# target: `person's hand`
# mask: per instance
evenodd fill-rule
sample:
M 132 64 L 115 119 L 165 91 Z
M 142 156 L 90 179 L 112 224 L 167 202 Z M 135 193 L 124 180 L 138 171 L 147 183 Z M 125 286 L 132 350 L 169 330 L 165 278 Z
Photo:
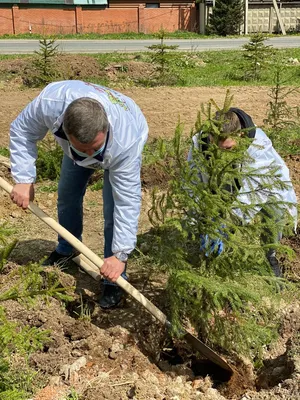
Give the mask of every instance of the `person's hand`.
M 34 185 L 31 183 L 17 183 L 13 188 L 11 194 L 10 192 L 10 197 L 13 202 L 24 209 L 27 209 L 30 201 L 33 201 L 34 197 Z
M 126 264 L 117 259 L 115 256 L 112 256 L 105 259 L 104 258 L 104 263 L 100 269 L 100 273 L 107 279 L 113 282 L 115 282 L 124 271 L 125 270 L 125 266 Z
M 205 256 L 207 257 L 214 253 L 219 256 L 223 251 L 224 249 L 224 245 L 221 239 L 211 239 L 207 234 L 205 235 L 200 235 L 200 250 L 201 252 L 205 252 Z
M 205 235 L 201 234 L 200 235 L 200 251 L 205 253 L 206 258 L 212 254 L 220 255 L 223 252 L 224 248 L 224 244 L 222 240 L 220 238 L 212 239 L 206 233 Z M 228 239 L 228 235 L 225 231 L 224 233 L 225 225 L 223 224 L 222 223 L 221 228 L 217 229 L 217 233 L 226 239 Z

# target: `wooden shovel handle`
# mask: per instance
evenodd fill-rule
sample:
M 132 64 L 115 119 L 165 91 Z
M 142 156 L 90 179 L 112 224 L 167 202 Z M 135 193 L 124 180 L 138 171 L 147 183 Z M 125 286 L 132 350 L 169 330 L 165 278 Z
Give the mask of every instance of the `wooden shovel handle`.
M 81 253 L 78 257 L 77 262 L 91 275 L 97 280 L 101 279 L 99 269 L 103 264 L 103 260 L 94 253 L 86 246 L 63 227 L 39 208 L 36 204 L 30 202 L 28 209 L 37 216 L 62 237 L 66 240 L 77 250 Z M 157 319 L 165 326 L 170 327 L 170 324 L 164 313 L 163 313 L 141 293 L 120 276 L 116 282 L 121 288 L 129 294 L 153 315 Z M 187 331 L 183 330 L 184 337 L 193 347 L 205 355 L 209 359 L 232 373 L 232 369 L 225 360 L 223 360 L 220 356 L 194 336 Z M 10 193 L 13 187 L 0 176 L 0 185 L 6 192 Z
M 90 262 L 100 269 L 104 261 L 93 252 L 85 245 L 57 222 L 49 216 L 36 205 L 32 202 L 30 202 L 28 209 L 55 231 L 76 249 L 81 253 L 80 258 L 85 261 L 82 255 L 86 257 Z M 166 315 L 163 313 L 140 292 L 124 279 L 120 276 L 116 282 L 121 288 L 129 294 L 151 313 L 156 318 L 164 325 L 167 323 Z M 0 187 L 10 194 L 13 188 L 7 181 L 0 177 Z M 86 263 L 85 267 L 92 271 L 93 270 L 95 271 L 91 266 Z M 97 280 L 101 279 L 99 273 L 99 277 L 95 275 Z

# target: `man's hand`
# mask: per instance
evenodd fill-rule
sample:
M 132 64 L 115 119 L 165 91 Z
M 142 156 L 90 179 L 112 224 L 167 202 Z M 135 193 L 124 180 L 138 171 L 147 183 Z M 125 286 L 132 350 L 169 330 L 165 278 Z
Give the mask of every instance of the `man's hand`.
M 223 252 L 224 248 L 224 244 L 221 238 L 228 239 L 228 234 L 223 231 L 227 228 L 226 227 L 223 223 L 220 228 L 216 230 L 216 233 L 221 237 L 213 239 L 208 236 L 210 235 L 204 234 L 200 234 L 200 251 L 204 253 L 205 253 L 206 258 L 213 254 L 218 255 L 218 256 Z
M 208 257 L 212 254 L 220 255 L 222 253 L 224 249 L 224 245 L 221 239 L 217 238 L 218 239 L 211 239 L 207 234 L 205 235 L 200 235 L 200 251 L 205 253 L 205 256 Z
M 33 201 L 34 197 L 34 185 L 31 183 L 19 183 L 14 186 L 12 191 L 10 195 L 12 201 L 20 207 L 24 208 L 22 209 L 27 209 L 30 201 Z
M 104 258 L 104 263 L 101 268 L 100 271 L 103 276 L 107 279 L 113 282 L 115 282 L 124 271 L 125 269 L 125 263 L 124 263 L 119 260 L 114 256 L 112 256 L 105 259 Z

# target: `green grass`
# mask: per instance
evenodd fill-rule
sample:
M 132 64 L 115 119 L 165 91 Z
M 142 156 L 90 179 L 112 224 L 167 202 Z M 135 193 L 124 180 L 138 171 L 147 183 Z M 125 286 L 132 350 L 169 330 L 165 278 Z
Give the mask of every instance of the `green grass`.
M 41 185 L 39 188 L 39 192 L 44 193 L 50 193 L 57 192 L 58 188 L 58 183 L 56 182 L 51 182 L 50 180 L 50 182 L 44 185 Z
M 152 39 L 156 38 L 156 34 L 149 34 L 130 32 L 125 33 L 121 33 L 101 34 L 97 33 L 73 34 L 58 34 L 52 35 L 30 34 L 31 33 L 13 35 L 7 34 L 1 35 L 0 39 L 40 39 L 44 38 L 61 39 L 70 39 L 93 40 L 119 40 L 134 39 L 139 40 L 148 39 Z M 166 38 L 173 39 L 190 39 L 192 38 L 197 39 L 212 38 L 217 36 L 213 36 L 201 35 L 195 32 L 181 31 L 174 32 L 166 32 Z
M 6 60 L 21 59 L 25 59 L 33 56 L 30 54 L 0 54 L 0 60 L 4 60 L 8 59 Z
M 269 86 L 273 84 L 273 75 L 272 68 L 274 63 L 271 60 L 263 72 L 262 77 L 259 81 L 245 81 L 240 66 L 243 60 L 243 50 L 210 51 L 200 52 L 190 50 L 190 52 L 183 52 L 175 51 L 170 53 L 172 59 L 170 63 L 171 74 L 178 77 L 177 83 L 175 79 L 175 86 L 195 87 L 200 86 Z M 89 55 L 97 60 L 99 64 L 99 71 L 104 70 L 107 66 L 115 64 L 122 64 L 126 72 L 127 63 L 134 61 L 148 63 L 150 67 L 152 53 L 149 51 L 140 53 L 102 53 Z M 90 75 L 81 79 L 91 82 L 114 87 L 122 86 L 124 82 L 128 86 L 143 86 L 147 85 L 151 86 L 153 80 L 151 76 L 145 72 L 145 79 L 137 78 L 135 74 L 130 74 L 130 70 L 128 74 L 118 72 L 119 80 L 110 81 L 108 75 L 99 77 Z M 300 86 L 300 69 L 299 65 L 293 65 L 287 62 L 289 58 L 296 58 L 300 61 L 300 48 L 294 49 L 277 50 L 277 54 L 284 58 L 287 68 L 287 73 L 290 77 L 286 84 L 296 86 Z M 0 60 L 24 58 L 24 55 L 19 56 L 13 55 L 1 55 Z M 7 79 L 14 77 L 16 75 L 5 71 L 0 74 Z M 89 56 L 85 53 L 85 57 Z
M 35 33 L 9 34 L 0 35 L 0 39 L 40 39 L 44 38 L 64 40 L 70 39 L 91 40 L 136 40 L 153 39 L 157 37 L 155 33 L 148 33 L 150 34 L 133 32 L 117 33 L 110 33 L 104 34 L 96 33 L 90 32 L 92 33 L 61 34 L 53 34 L 47 35 Z M 222 38 L 222 36 L 214 35 L 203 35 L 195 32 L 183 31 L 177 31 L 173 32 L 166 32 L 166 39 L 205 39 Z M 250 34 L 248 35 L 230 35 L 225 38 L 249 38 Z M 300 35 L 299 32 L 291 31 L 287 34 L 295 36 Z M 277 37 L 281 35 L 275 34 L 265 34 L 266 37 Z
M 183 52 L 172 52 L 173 58 L 171 64 L 171 68 L 179 77 L 177 86 L 195 87 L 200 86 L 259 86 L 263 85 L 267 86 L 273 84 L 272 61 L 269 65 L 269 68 L 265 69 L 261 80 L 257 81 L 246 81 L 238 78 L 234 79 L 234 75 L 240 75 L 240 70 L 239 65 L 242 61 L 243 50 L 227 50 L 229 51 Z M 97 59 L 101 68 L 104 68 L 113 63 L 125 64 L 130 61 L 150 62 L 151 51 L 133 55 L 125 53 L 111 53 L 90 55 Z M 292 65 L 288 63 L 288 58 L 296 58 L 300 61 L 300 48 L 294 49 L 278 50 L 277 54 L 285 58 L 287 65 L 287 70 L 290 80 L 286 83 L 295 86 L 300 85 L 300 67 L 297 65 Z
M 290 127 L 282 128 L 277 134 L 270 129 L 265 129 L 265 131 L 268 135 L 272 141 L 273 145 L 279 153 L 283 158 L 287 158 L 291 155 L 300 155 L 300 145 L 299 147 L 300 139 L 300 128 L 296 125 Z

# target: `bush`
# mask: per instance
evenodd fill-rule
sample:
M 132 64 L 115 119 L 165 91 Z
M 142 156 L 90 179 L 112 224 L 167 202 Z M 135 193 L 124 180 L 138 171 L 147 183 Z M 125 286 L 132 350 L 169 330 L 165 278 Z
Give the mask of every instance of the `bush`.
M 38 157 L 36 163 L 37 175 L 37 179 L 42 181 L 48 179 L 53 181 L 57 181 L 59 179 L 62 159 L 63 155 L 63 150 L 58 144 L 52 136 L 48 136 L 50 137 L 44 139 L 38 146 Z

